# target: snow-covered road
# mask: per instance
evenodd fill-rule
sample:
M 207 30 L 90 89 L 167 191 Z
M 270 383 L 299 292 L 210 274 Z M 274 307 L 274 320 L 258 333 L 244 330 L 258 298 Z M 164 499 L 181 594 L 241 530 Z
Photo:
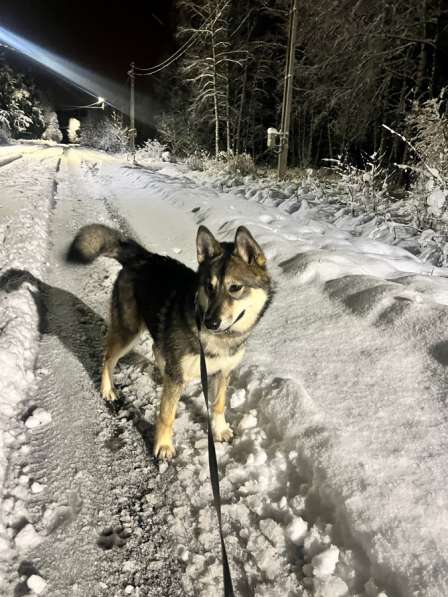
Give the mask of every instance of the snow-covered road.
M 326 222 L 323 209 L 311 208 L 305 200 L 291 216 L 289 206 L 301 196 L 292 196 L 283 207 L 277 201 L 252 201 L 196 184 L 172 164 L 157 172 L 134 168 L 107 155 L 78 148 L 39 148 L 12 162 L 0 167 L 0 221 L 1 249 L 0 302 L 1 478 L 0 571 L 5 595 L 24 595 L 34 583 L 47 596 L 185 595 L 215 597 L 222 593 L 219 544 L 208 476 L 204 412 L 199 385 L 192 385 L 181 402 L 175 428 L 178 455 L 172 465 L 154 463 L 149 454 L 159 388 L 152 379 L 150 340 L 146 336 L 119 368 L 116 384 L 126 403 L 117 414 L 107 411 L 98 392 L 103 336 L 112 284 L 120 265 L 102 258 L 87 268 L 66 265 L 62 256 L 78 227 L 95 221 L 119 227 L 156 252 L 165 253 L 195 267 L 195 236 L 198 223 L 204 223 L 222 239 L 230 239 L 238 225 L 246 224 L 265 249 L 277 287 L 275 301 L 252 338 L 246 359 L 231 383 L 229 420 L 237 435 L 231 445 L 217 445 L 222 481 L 224 529 L 238 596 L 393 597 L 445 597 L 448 593 L 448 443 L 446 401 L 448 353 L 448 279 L 404 250 L 352 234 Z

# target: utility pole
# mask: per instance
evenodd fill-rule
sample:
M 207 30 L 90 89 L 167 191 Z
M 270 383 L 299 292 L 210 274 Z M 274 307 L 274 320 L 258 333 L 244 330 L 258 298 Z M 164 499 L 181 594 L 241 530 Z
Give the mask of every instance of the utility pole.
M 286 173 L 289 142 L 290 117 L 291 113 L 294 71 L 295 55 L 296 38 L 298 15 L 298 0 L 292 0 L 292 6 L 289 17 L 288 45 L 286 58 L 285 75 L 283 98 L 280 131 L 280 150 L 278 160 L 278 178 L 280 179 L 284 177 Z
M 130 78 L 130 128 L 129 132 L 130 138 L 130 146 L 132 157 L 133 162 L 135 165 L 135 139 L 136 135 L 135 122 L 135 62 L 131 62 L 130 67 L 128 74 Z

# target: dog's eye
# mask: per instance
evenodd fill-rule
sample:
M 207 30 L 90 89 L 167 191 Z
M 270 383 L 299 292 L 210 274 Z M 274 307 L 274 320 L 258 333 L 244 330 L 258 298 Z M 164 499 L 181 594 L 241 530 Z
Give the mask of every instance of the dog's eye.
M 235 284 L 231 284 L 233 285 L 230 285 L 229 289 L 228 289 L 230 293 L 235 294 L 233 293 L 238 293 L 244 287 L 241 285 Z

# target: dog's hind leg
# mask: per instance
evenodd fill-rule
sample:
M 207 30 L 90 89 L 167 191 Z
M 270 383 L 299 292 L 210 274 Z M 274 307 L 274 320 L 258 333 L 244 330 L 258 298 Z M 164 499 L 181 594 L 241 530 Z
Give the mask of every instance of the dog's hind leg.
M 162 394 L 159 417 L 157 418 L 154 448 L 154 455 L 159 458 L 169 460 L 174 457 L 175 451 L 172 440 L 173 426 L 177 409 L 177 405 L 181 395 L 183 384 L 175 382 L 166 373 L 163 380 L 163 387 Z
M 104 399 L 110 401 L 116 400 L 117 397 L 115 392 L 113 380 L 113 371 L 118 361 L 130 351 L 138 339 L 138 333 L 133 335 L 118 333 L 112 329 L 108 333 L 106 343 L 106 349 L 101 382 L 101 394 Z
M 165 360 L 156 344 L 154 342 L 153 347 L 153 353 L 155 366 L 153 376 L 154 381 L 160 385 L 163 381 L 164 374 L 165 368 Z
M 116 400 L 117 397 L 115 393 L 113 381 L 113 371 L 118 361 L 130 351 L 138 339 L 141 328 L 141 322 L 138 315 L 137 307 L 132 290 L 129 284 L 124 284 L 125 280 L 119 276 L 113 292 L 111 311 L 111 322 L 107 333 L 106 342 L 106 348 L 101 383 L 101 394 L 104 399 L 110 401 Z

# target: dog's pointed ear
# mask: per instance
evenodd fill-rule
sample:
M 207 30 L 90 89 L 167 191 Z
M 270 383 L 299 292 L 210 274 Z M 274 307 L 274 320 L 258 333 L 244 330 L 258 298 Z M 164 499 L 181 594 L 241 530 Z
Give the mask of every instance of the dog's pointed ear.
M 217 256 L 223 252 L 221 246 L 210 231 L 204 226 L 201 225 L 198 230 L 196 242 L 197 248 L 197 258 L 199 265 L 205 261 Z
M 235 240 L 235 253 L 241 257 L 247 264 L 257 264 L 259 267 L 266 268 L 266 258 L 261 248 L 252 236 L 248 229 L 241 225 L 236 231 Z

